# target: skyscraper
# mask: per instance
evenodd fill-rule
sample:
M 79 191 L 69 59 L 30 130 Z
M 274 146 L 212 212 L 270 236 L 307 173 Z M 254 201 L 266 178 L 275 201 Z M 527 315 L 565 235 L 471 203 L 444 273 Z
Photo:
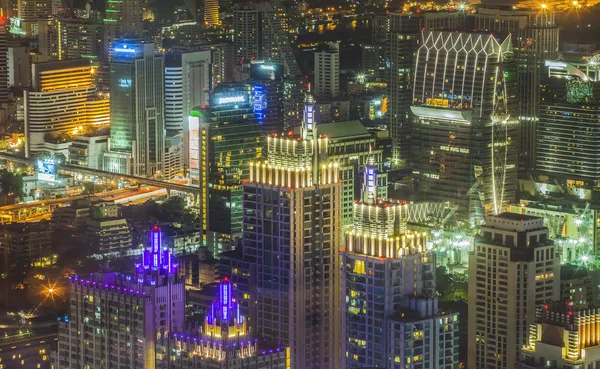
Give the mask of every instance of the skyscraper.
M 33 152 L 40 151 L 45 141 L 61 134 L 68 134 L 73 136 L 83 133 L 92 126 L 108 125 L 110 121 L 108 99 L 99 97 L 96 93 L 96 87 L 93 83 L 92 69 L 89 60 L 80 59 L 74 60 L 32 64 L 32 89 L 25 92 L 25 119 L 26 153 L 27 157 Z
M 416 14 L 406 14 L 398 12 L 389 14 L 388 54 L 390 63 L 388 85 L 389 105 L 388 110 L 390 135 L 392 139 L 392 157 L 394 166 L 408 167 L 411 159 L 411 135 L 413 115 L 410 110 L 416 65 L 416 54 L 423 40 L 421 32 L 440 29 L 462 29 L 464 25 L 464 17 L 458 13 L 435 12 Z
M 253 336 L 249 320 L 240 312 L 239 304 L 236 300 L 236 293 L 231 282 L 226 276 L 219 284 L 217 298 L 212 304 L 204 319 L 199 335 L 175 334 L 171 337 L 167 337 L 157 349 L 158 353 L 157 368 L 172 369 L 217 369 L 240 368 L 265 369 L 289 369 L 289 349 L 279 346 L 258 341 Z
M 284 69 L 286 75 L 299 75 L 300 71 L 289 40 L 288 34 L 285 33 L 281 23 L 281 19 L 271 4 L 267 3 L 252 3 L 236 6 L 233 13 L 234 45 L 234 60 L 237 66 L 245 60 L 262 60 L 274 62 L 283 65 Z
M 278 137 L 269 150 L 267 161 L 252 163 L 250 169 L 250 177 L 243 189 L 244 213 L 243 244 L 244 255 L 254 258 L 256 266 L 256 291 L 254 308 L 257 317 L 255 322 L 258 336 L 290 346 L 291 367 L 311 369 L 336 369 L 342 367 L 340 347 L 341 323 L 341 282 L 339 274 L 342 220 L 341 206 L 342 188 L 338 175 L 337 164 L 327 161 L 327 140 L 318 136 L 318 128 L 314 120 L 314 106 L 307 103 L 302 131 L 298 136 Z
M 469 258 L 469 311 L 471 319 L 468 329 L 468 363 L 476 368 L 503 369 L 510 369 L 514 367 L 522 347 L 527 344 L 529 325 L 535 322 L 536 308 L 542 304 L 558 300 L 560 284 L 560 261 L 553 242 L 548 239 L 548 229 L 544 227 L 544 219 L 511 213 L 504 213 L 494 216 L 488 216 Z
M 216 27 L 221 24 L 219 16 L 220 12 L 219 11 L 219 0 L 203 0 L 204 26 L 207 27 Z
M 596 57 L 588 62 L 580 61 L 574 62 L 547 60 L 544 65 L 541 78 L 541 87 L 537 128 L 537 153 L 536 168 L 540 173 L 573 185 L 577 183 L 577 187 L 593 188 L 600 177 L 600 159 L 597 154 L 600 149 L 600 132 L 595 128 L 600 118 L 600 71 L 596 65 L 600 58 Z
M 283 69 L 281 65 L 270 63 L 262 63 L 252 63 L 250 69 L 250 82 L 252 85 L 252 97 L 254 114 L 257 121 L 261 126 L 265 135 L 273 133 L 280 133 L 284 131 L 284 92 Z
M 8 31 L 4 23 L 6 19 L 4 17 L 0 17 L 0 104 L 8 104 L 8 80 L 9 76 L 8 63 L 8 42 L 7 37 Z
M 141 40 L 126 40 L 115 44 L 113 51 L 113 57 L 110 64 L 111 125 L 109 151 L 105 156 L 104 169 L 112 172 L 145 176 L 151 176 L 162 169 L 165 144 L 164 106 L 165 102 L 164 87 L 164 67 L 162 55 L 155 55 L 154 44 L 145 42 Z
M 422 367 L 458 369 L 458 314 L 439 314 L 435 294 L 435 253 L 426 247 L 426 234 L 407 232 L 407 206 L 378 199 L 377 168 L 372 161 L 364 168 L 361 201 L 354 204 L 354 228 L 346 234 L 343 256 L 343 292 L 345 297 L 344 320 L 344 340 L 346 369 L 374 367 L 391 368 L 424 366 Z
M 326 49 L 315 52 L 314 57 L 315 72 L 314 85 L 314 95 L 318 98 L 331 98 L 336 97 L 339 93 L 339 77 L 340 61 L 339 57 L 340 53 L 339 48 L 339 43 L 331 43 Z
M 120 38 L 138 38 L 143 36 L 143 0 L 106 0 L 106 18 L 104 19 L 105 27 L 105 43 L 108 55 L 109 48 L 113 48 L 113 42 Z
M 515 149 L 518 124 L 513 98 L 514 84 L 513 53 L 510 36 L 500 42 L 492 35 L 488 34 L 432 31 L 424 33 L 424 42 L 417 53 L 411 111 L 417 117 L 412 132 L 413 172 L 417 180 L 417 190 L 429 199 L 457 202 L 468 209 L 473 222 L 478 222 L 485 213 L 499 213 L 503 206 L 515 198 L 517 153 Z M 486 55 L 485 59 L 478 56 Z
M 165 55 L 165 130 L 171 134 L 183 132 L 183 144 L 184 162 L 188 162 L 189 144 L 189 123 L 188 119 L 192 109 L 209 103 L 209 92 L 212 87 L 211 83 L 212 75 L 211 71 L 212 65 L 210 50 L 191 52 L 177 52 Z
M 128 368 L 144 368 L 154 369 L 156 360 L 155 349 L 158 335 L 167 335 L 184 328 L 185 304 L 185 296 L 184 283 L 177 279 L 177 265 L 172 259 L 171 251 L 163 247 L 162 231 L 155 226 L 150 233 L 150 248 L 144 251 L 142 261 L 136 265 L 136 274 L 131 276 L 114 273 L 96 273 L 87 278 L 69 277 L 69 314 L 60 324 L 58 350 L 55 367 L 64 368 L 106 367 L 113 366 Z
M 540 100 L 540 75 L 544 60 L 553 60 L 557 58 L 559 42 L 559 29 L 556 23 L 556 14 L 546 7 L 535 9 L 524 9 L 518 6 L 508 7 L 494 0 L 484 2 L 475 16 L 475 29 L 494 32 L 504 36 L 510 35 L 512 38 L 515 57 L 517 64 L 517 88 L 518 114 L 521 125 L 520 142 L 520 168 L 527 171 L 534 169 L 537 150 L 537 132 L 538 104 Z
M 56 22 L 58 38 L 57 43 L 59 60 L 75 59 L 84 58 L 99 61 L 103 61 L 105 48 L 104 37 L 105 37 L 104 30 L 105 26 L 98 21 L 90 19 L 72 18 L 59 18 Z
M 242 182 L 249 178 L 248 163 L 261 159 L 264 136 L 260 126 L 254 117 L 251 99 L 251 86 L 247 84 L 222 84 L 211 93 L 210 105 L 198 107 L 192 111 L 190 118 L 189 166 L 191 181 L 203 188 L 199 199 L 201 223 L 205 239 L 205 244 L 216 258 L 222 251 L 232 248 L 235 238 L 242 236 Z

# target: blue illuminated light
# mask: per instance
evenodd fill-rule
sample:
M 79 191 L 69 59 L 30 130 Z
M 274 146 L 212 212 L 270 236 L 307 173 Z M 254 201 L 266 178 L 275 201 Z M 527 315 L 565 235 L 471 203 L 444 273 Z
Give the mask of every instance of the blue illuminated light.
M 255 117 L 259 124 L 262 124 L 265 118 L 267 106 L 266 96 L 265 89 L 263 85 L 258 84 L 254 85 L 253 92 L 253 110 Z
M 119 82 L 119 87 L 126 88 L 127 88 L 131 87 L 132 83 L 132 80 L 130 79 L 120 79 Z

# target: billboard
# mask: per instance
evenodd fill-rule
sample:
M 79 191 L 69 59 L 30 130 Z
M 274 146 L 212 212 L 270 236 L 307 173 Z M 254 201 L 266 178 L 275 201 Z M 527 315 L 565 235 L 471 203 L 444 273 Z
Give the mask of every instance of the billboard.
M 191 116 L 189 118 L 189 134 L 188 136 L 189 140 L 188 145 L 189 143 L 189 163 L 190 177 L 193 181 L 197 181 L 199 178 L 200 145 L 200 126 L 199 117 Z
M 216 92 L 211 96 L 211 107 L 217 107 L 229 105 L 244 105 L 249 104 L 249 95 L 247 90 L 242 90 L 238 91 Z
M 57 173 L 57 168 L 55 160 L 51 159 L 43 159 L 41 160 L 37 160 L 36 165 L 37 166 L 38 180 L 55 182 Z
M 283 69 L 282 65 L 278 64 L 270 63 L 253 63 L 250 67 L 250 78 L 254 80 L 281 80 L 283 77 Z

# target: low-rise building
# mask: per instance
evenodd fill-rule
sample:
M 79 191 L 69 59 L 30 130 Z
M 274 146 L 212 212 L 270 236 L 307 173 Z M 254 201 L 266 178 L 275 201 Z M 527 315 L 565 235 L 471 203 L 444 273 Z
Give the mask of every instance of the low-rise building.
M 120 218 L 114 218 L 112 219 L 88 219 L 86 223 L 86 227 L 84 239 L 94 253 L 102 254 L 126 251 L 132 249 L 132 237 L 130 227 L 126 219 Z
M 597 333 L 600 329 L 600 308 L 584 309 L 575 308 L 568 302 L 556 302 L 539 307 L 536 312 L 536 321 L 529 327 L 529 340 L 521 352 L 521 359 L 515 365 L 515 369 L 532 369 L 536 368 L 557 369 L 583 369 L 596 368 L 600 359 L 600 337 Z

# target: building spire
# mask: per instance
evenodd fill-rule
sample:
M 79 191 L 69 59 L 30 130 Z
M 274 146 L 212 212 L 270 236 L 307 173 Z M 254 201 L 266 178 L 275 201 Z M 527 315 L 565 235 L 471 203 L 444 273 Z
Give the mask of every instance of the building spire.
M 308 136 L 316 137 L 316 131 L 315 110 L 315 99 L 309 91 L 305 97 L 305 102 L 301 133 L 303 139 L 307 139 Z
M 373 148 L 370 146 L 369 154 L 363 173 L 363 179 L 361 199 L 363 203 L 370 204 L 376 204 L 377 200 L 377 179 L 378 169 L 375 163 L 373 152 Z
M 142 257 L 141 263 L 136 263 L 137 270 L 138 274 L 142 274 L 161 275 L 161 274 L 172 275 L 176 273 L 178 264 L 173 261 L 173 256 L 170 249 L 162 247 L 163 235 L 160 227 L 156 225 L 150 230 L 150 247 L 144 250 Z

